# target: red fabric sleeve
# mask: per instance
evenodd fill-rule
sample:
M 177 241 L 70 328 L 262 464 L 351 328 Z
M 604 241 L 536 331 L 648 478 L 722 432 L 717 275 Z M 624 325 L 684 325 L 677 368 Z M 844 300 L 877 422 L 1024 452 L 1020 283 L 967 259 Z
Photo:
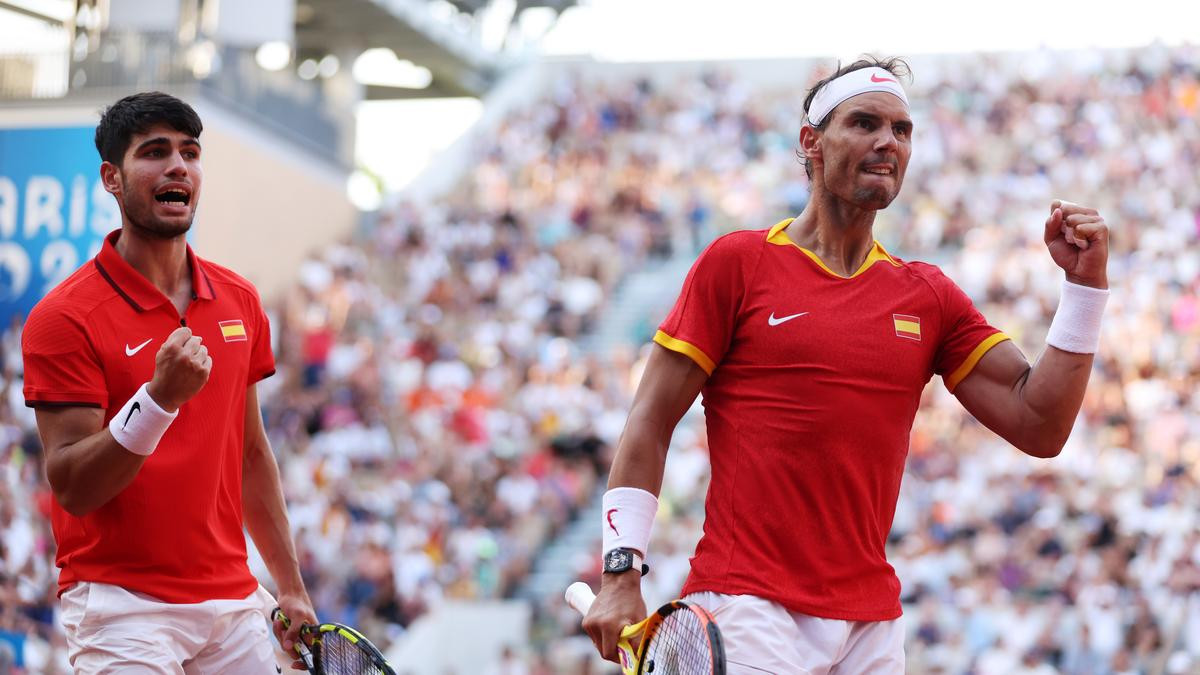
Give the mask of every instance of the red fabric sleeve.
M 270 323 L 260 303 L 255 299 L 250 314 L 257 318 L 252 338 L 253 342 L 250 358 L 247 386 L 258 382 L 274 374 L 275 370 L 275 363 L 271 346 Z
M 28 407 L 75 405 L 107 408 L 109 399 L 106 381 L 99 358 L 85 328 L 83 317 L 73 316 L 54 305 L 44 307 L 35 307 L 24 327 L 22 335 L 22 350 L 24 362 L 24 398 Z
M 763 245 L 761 232 L 736 232 L 717 239 L 701 254 L 688 273 L 679 296 L 670 312 L 659 328 L 654 340 L 662 346 L 687 355 L 710 375 L 721 361 L 730 345 L 746 285 L 747 261 L 755 249 L 761 251 Z
M 934 361 L 934 371 L 942 376 L 947 388 L 952 391 L 973 369 L 986 352 L 999 343 L 1010 338 L 988 323 L 969 298 L 956 284 L 938 270 L 934 275 L 932 281 L 940 297 L 943 312 L 940 342 Z

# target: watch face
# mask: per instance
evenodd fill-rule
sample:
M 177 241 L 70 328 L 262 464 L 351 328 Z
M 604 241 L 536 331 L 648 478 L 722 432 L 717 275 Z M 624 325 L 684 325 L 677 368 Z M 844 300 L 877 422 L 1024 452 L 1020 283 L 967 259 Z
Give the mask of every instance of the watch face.
M 623 549 L 614 549 L 606 555 L 604 569 L 608 572 L 613 572 L 626 571 L 632 567 L 632 556 L 630 552 Z

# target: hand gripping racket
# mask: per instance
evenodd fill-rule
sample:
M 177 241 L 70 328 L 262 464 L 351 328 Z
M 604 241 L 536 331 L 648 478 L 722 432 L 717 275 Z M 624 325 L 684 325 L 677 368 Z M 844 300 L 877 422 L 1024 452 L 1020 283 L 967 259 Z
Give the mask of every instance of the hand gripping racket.
M 701 607 L 681 600 L 674 600 L 665 604 L 645 619 L 622 629 L 618 643 L 618 653 L 624 675 L 725 675 L 726 670 L 724 650 L 720 632 L 711 615 Z M 567 604 L 582 614 L 586 614 L 596 597 L 584 582 L 575 582 L 568 587 L 565 594 Z M 632 640 L 640 635 L 640 643 L 636 651 L 632 645 Z
M 367 638 L 353 628 L 337 623 L 324 623 L 317 626 L 305 625 L 301 627 L 302 635 L 312 635 L 311 649 L 301 640 L 295 645 L 295 649 L 311 675 L 396 675 L 394 669 L 389 665 L 380 652 Z M 272 619 L 281 621 L 286 629 L 290 625 L 290 621 L 278 606 L 272 613 Z

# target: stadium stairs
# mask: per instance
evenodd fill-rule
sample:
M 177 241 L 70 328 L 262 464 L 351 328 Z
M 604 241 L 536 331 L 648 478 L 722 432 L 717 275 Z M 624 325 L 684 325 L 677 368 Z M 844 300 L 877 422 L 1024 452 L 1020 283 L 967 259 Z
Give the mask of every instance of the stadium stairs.
M 601 328 L 582 339 L 584 351 L 601 356 L 611 354 L 613 350 L 628 344 L 644 345 L 653 334 L 655 327 L 668 310 L 692 261 L 691 256 L 676 256 L 631 274 L 619 287 L 615 298 L 597 324 Z M 516 597 L 529 601 L 535 606 L 543 606 L 548 599 L 558 597 L 578 573 L 578 560 L 594 555 L 601 509 L 601 498 L 606 488 L 606 480 L 602 480 L 590 501 L 536 559 L 535 567 L 516 592 Z
M 597 323 L 598 329 L 582 339 L 582 346 L 585 352 L 602 357 L 612 354 L 615 349 L 628 344 L 643 345 L 651 339 L 659 322 L 669 310 L 694 259 L 691 255 L 677 255 L 671 258 L 635 272 L 622 282 L 612 303 Z

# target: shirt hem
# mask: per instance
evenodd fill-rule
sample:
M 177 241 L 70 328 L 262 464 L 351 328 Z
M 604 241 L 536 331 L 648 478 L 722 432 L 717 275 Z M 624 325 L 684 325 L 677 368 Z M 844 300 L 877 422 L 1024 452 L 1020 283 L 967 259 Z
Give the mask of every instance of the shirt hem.
M 161 590 L 168 586 L 178 587 L 184 579 L 172 579 L 164 577 L 157 586 L 140 583 L 136 580 L 74 577 L 68 580 L 59 578 L 57 594 L 60 598 L 63 593 L 78 583 L 96 583 L 113 585 L 129 591 L 146 595 L 166 604 L 193 604 L 212 600 L 243 599 L 260 585 L 252 574 L 247 573 L 246 579 L 240 579 L 235 583 L 224 584 L 205 592 L 185 593 L 161 595 Z
M 847 621 L 889 621 L 897 619 L 904 614 L 898 598 L 895 604 L 886 609 L 855 611 L 846 610 L 842 608 L 792 601 L 775 594 L 754 589 L 731 587 L 716 583 L 698 582 L 688 582 L 684 585 L 680 597 L 697 592 L 712 592 L 727 595 L 749 595 L 776 603 L 790 611 L 820 618 Z

